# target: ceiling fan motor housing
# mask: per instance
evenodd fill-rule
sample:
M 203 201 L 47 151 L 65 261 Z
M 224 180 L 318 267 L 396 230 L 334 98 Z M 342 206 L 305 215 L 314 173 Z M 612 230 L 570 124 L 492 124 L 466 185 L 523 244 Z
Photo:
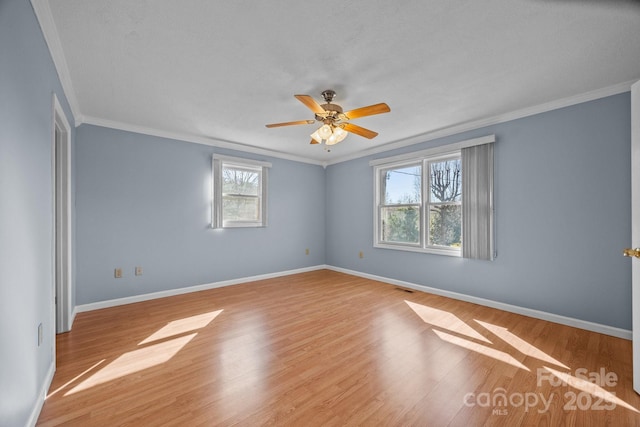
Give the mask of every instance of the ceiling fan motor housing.
M 336 118 L 337 120 L 339 114 L 343 113 L 342 107 L 336 104 L 326 103 L 328 104 L 322 104 L 321 106 L 325 111 L 326 114 L 320 115 L 316 114 L 315 117 L 317 121 L 323 121 L 329 118 Z

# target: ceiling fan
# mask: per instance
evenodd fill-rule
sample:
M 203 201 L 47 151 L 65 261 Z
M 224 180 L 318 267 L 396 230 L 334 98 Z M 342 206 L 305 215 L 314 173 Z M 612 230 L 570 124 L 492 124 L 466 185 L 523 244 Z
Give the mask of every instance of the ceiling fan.
M 311 144 L 320 144 L 323 142 L 327 145 L 333 145 L 342 141 L 350 132 L 369 139 L 376 137 L 378 133 L 349 122 L 352 119 L 378 114 L 390 112 L 389 106 L 385 103 L 380 103 L 344 112 L 340 105 L 331 103 L 336 94 L 335 91 L 329 89 L 322 92 L 325 103 L 321 105 L 308 95 L 293 95 L 300 101 L 310 109 L 315 115 L 315 120 L 302 120 L 290 122 L 267 124 L 267 128 L 295 125 L 312 124 L 319 122 L 323 123 L 316 131 L 311 134 Z

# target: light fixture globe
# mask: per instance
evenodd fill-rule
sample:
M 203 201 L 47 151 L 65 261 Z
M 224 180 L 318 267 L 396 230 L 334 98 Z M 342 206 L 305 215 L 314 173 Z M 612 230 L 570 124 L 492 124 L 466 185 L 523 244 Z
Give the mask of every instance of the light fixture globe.
M 344 128 L 338 126 L 338 127 L 335 128 L 333 133 L 336 137 L 337 138 L 337 142 L 340 142 L 345 139 L 348 134 L 348 132 L 343 129 Z
M 329 124 L 325 124 L 319 128 L 317 132 L 322 139 L 327 139 L 333 134 L 332 129 L 330 125 Z
M 325 142 L 326 145 L 333 145 L 338 143 L 339 142 L 335 134 L 332 134 Z
M 347 136 L 348 132 L 344 131 L 345 130 L 340 127 L 337 126 L 333 127 L 333 132 L 332 134 L 325 142 L 326 145 L 334 145 L 342 141 Z
M 323 139 L 319 134 L 319 129 L 318 129 L 309 136 L 318 143 L 322 143 L 322 139 Z

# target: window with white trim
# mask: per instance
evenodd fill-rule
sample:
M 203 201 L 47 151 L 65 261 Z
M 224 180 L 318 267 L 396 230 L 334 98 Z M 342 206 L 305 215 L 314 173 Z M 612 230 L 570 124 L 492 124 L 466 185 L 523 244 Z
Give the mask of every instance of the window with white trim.
M 375 185 L 374 205 L 374 247 L 423 252 L 471 258 L 491 260 L 495 255 L 493 244 L 493 143 L 496 138 L 492 135 L 445 146 L 373 161 Z
M 377 173 L 380 185 L 379 197 L 380 201 L 380 232 L 379 241 L 385 243 L 416 246 L 421 246 L 421 234 L 420 230 L 422 203 L 422 163 L 417 164 L 399 165 L 383 168 Z
M 225 156 L 213 155 L 213 195 L 212 228 L 250 227 L 263 227 L 267 225 L 267 171 L 271 164 L 269 163 Z
M 378 231 L 376 238 L 376 246 L 381 247 L 442 253 L 459 256 L 461 247 L 461 166 L 460 151 L 443 156 L 422 158 L 418 161 L 389 164 L 376 168 L 378 211 L 377 217 Z

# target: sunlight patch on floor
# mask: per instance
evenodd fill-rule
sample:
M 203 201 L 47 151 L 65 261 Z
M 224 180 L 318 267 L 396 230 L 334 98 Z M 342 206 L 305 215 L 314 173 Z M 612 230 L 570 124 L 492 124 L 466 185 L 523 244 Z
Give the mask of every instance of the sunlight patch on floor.
M 473 319 L 479 324 L 525 355 L 562 367 L 566 369 L 570 369 L 569 367 L 549 355 L 531 344 L 512 333 L 506 328 L 489 323 Z
M 172 321 L 167 324 L 137 344 L 144 347 L 122 354 L 97 372 L 67 392 L 65 396 L 79 392 L 87 389 L 167 362 L 172 358 L 198 334 L 196 333 L 186 334 L 204 328 L 220 314 L 223 309 Z M 96 367 L 96 365 L 76 377 L 58 389 L 54 393 L 66 387 Z M 99 364 L 106 360 L 102 360 Z
M 164 363 L 171 359 L 176 354 L 190 341 L 198 334 L 192 334 L 148 346 L 140 349 L 125 353 L 118 357 L 92 376 L 75 387 L 65 394 L 65 396 L 129 375 Z
M 71 384 L 78 380 L 82 377 L 90 372 L 106 361 L 106 359 L 103 359 L 98 362 L 78 375 L 47 395 L 46 398 L 48 398 L 54 395 Z
M 426 323 L 481 341 L 492 344 L 489 340 L 452 313 L 442 310 L 411 302 L 405 300 L 406 304 Z
M 170 337 L 190 332 L 197 329 L 201 329 L 205 327 L 219 315 L 223 311 L 222 309 L 215 311 L 193 316 L 182 319 L 172 321 L 139 343 L 141 345 L 160 340 Z
M 481 344 L 437 330 L 433 330 L 440 339 L 450 343 L 484 355 L 506 363 L 524 370 L 530 371 L 530 369 L 528 368 L 509 354 L 499 350 L 493 349 Z

